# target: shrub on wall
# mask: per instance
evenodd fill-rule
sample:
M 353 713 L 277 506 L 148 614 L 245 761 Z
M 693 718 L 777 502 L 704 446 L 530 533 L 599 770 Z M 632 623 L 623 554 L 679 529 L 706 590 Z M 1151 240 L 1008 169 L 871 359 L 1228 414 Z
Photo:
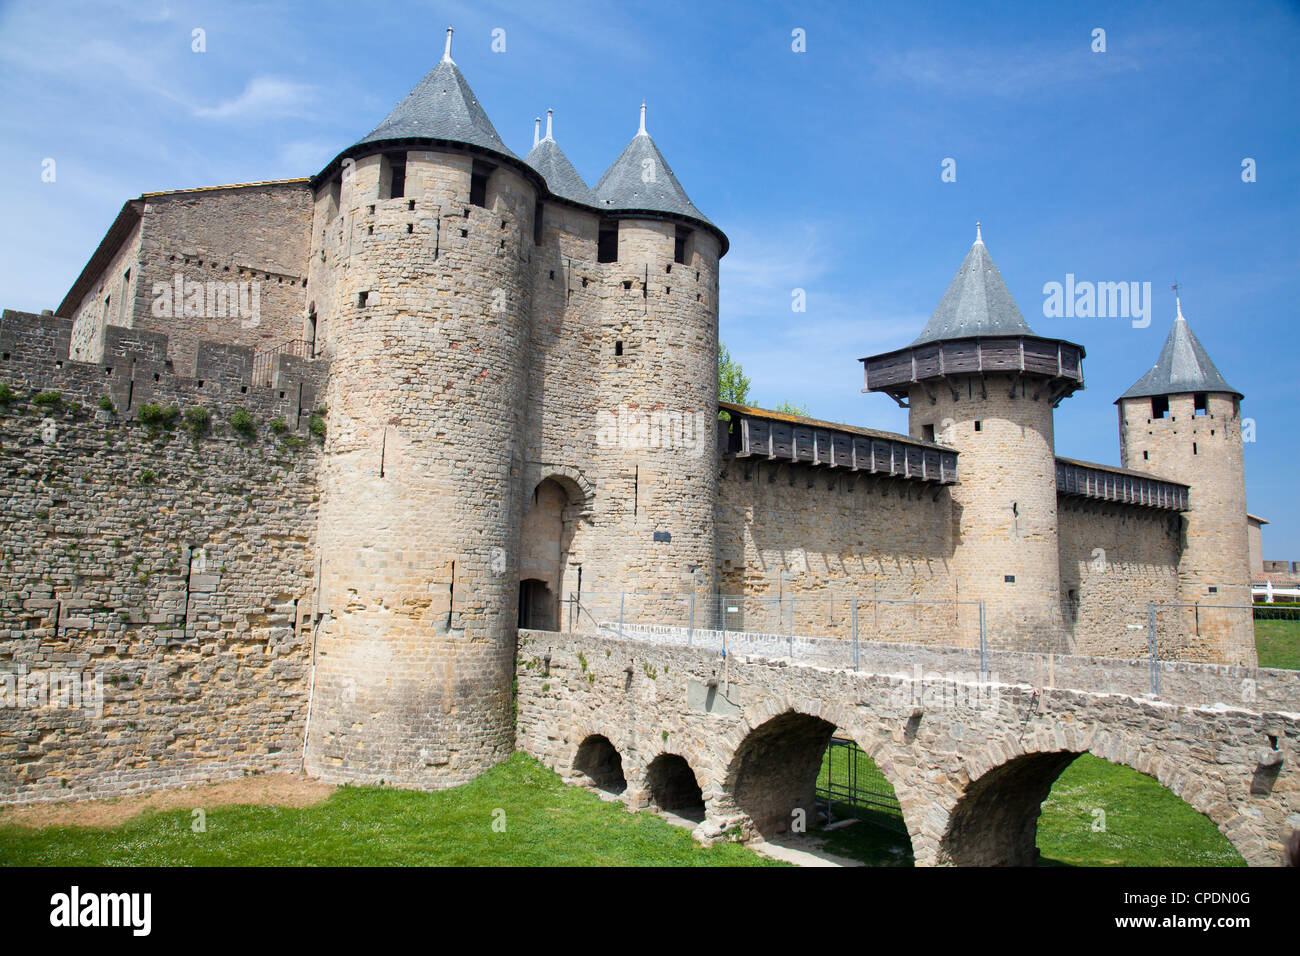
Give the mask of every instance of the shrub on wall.
M 235 410 L 230 419 L 231 428 L 239 435 L 250 440 L 256 436 L 256 426 L 251 415 L 246 409 L 241 408 Z
M 165 407 L 152 403 L 148 403 L 140 407 L 138 414 L 138 419 L 148 430 L 150 437 L 156 438 L 163 429 L 169 430 L 174 427 L 181 414 L 179 407 L 174 405 Z
M 210 431 L 211 415 L 207 408 L 199 406 L 186 410 L 184 417 L 185 425 L 196 441 Z

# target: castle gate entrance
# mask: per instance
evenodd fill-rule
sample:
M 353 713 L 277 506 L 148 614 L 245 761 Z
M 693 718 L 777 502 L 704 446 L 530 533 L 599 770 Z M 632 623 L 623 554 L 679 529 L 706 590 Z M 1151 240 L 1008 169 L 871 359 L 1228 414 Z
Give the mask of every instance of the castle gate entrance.
M 569 546 L 573 535 L 572 518 L 565 513 L 570 504 L 570 495 L 559 481 L 548 477 L 540 482 L 534 490 L 522 521 L 519 604 L 519 627 L 546 630 L 558 630 L 560 618 L 559 598 L 563 591 L 563 578 L 568 558 Z

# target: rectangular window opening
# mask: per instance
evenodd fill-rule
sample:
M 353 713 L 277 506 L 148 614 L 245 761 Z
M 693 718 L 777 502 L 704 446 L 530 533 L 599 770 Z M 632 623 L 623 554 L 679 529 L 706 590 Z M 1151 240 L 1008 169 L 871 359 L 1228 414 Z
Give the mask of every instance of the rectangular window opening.
M 1169 416 L 1169 400 L 1168 396 L 1153 396 L 1151 400 L 1153 418 L 1165 418 Z
M 615 342 L 615 356 L 622 356 L 624 353 L 624 344 L 621 340 Z
M 691 234 L 691 230 L 684 227 L 676 227 L 674 247 L 674 262 L 684 264 L 686 263 L 687 249 L 687 243 Z
M 483 208 L 487 208 L 487 183 L 493 168 L 490 164 L 474 159 L 471 174 L 470 203 Z
M 1194 393 L 1194 416 L 1205 416 L 1208 412 L 1207 395 L 1204 393 Z
M 533 239 L 534 245 L 542 245 L 543 225 L 544 221 L 543 214 L 544 208 L 542 202 L 539 200 L 535 202 L 534 210 L 533 231 Z
M 604 222 L 600 224 L 598 235 L 598 262 L 603 263 L 618 262 L 618 222 Z
M 982 421 L 977 419 L 974 423 L 974 431 L 978 432 L 982 431 Z

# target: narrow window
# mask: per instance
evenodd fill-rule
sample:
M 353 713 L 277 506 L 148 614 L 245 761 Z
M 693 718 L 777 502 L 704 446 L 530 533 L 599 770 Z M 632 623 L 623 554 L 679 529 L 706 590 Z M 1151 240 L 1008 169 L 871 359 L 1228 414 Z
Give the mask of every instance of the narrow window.
M 1144 461 L 1149 460 L 1149 451 L 1144 450 L 1143 453 L 1143 459 Z
M 384 157 L 387 167 L 389 188 L 387 198 L 393 199 L 405 197 L 406 159 L 406 153 L 401 153 Z
M 618 225 L 616 221 L 601 222 L 598 234 L 598 263 L 609 263 L 618 261 Z
M 1169 416 L 1169 401 L 1168 396 L 1155 396 L 1151 398 L 1152 408 L 1152 418 L 1164 418 Z
M 357 307 L 363 308 L 367 306 L 368 298 L 368 291 L 362 291 L 357 293 Z
M 541 245 L 542 241 L 543 227 L 543 203 L 539 200 L 535 202 L 534 210 L 533 233 L 533 239 L 534 245 Z
M 1194 393 L 1194 416 L 1202 416 L 1206 415 L 1208 411 L 1207 400 L 1207 395 L 1204 393 Z
M 621 340 L 615 342 L 615 356 L 622 356 L 624 352 L 624 344 Z
M 316 313 L 313 307 L 309 312 L 305 319 L 304 326 L 304 341 L 306 353 L 309 358 L 316 358 L 316 353 L 315 349 L 317 318 Z
M 689 238 L 691 234 L 691 230 L 678 226 L 675 233 L 674 256 L 674 262 L 683 264 L 686 262 L 687 244 Z
M 493 167 L 485 162 L 474 160 L 472 168 L 471 177 L 470 204 L 487 208 L 487 183 Z
M 977 432 L 982 431 L 982 421 L 977 419 L 974 423 L 974 430 Z
M 1198 446 L 1196 442 L 1193 442 L 1193 454 L 1196 455 L 1198 454 Z
M 935 428 L 933 424 L 927 424 L 922 427 L 923 440 L 930 442 L 934 442 L 935 438 Z
M 331 220 L 338 215 L 341 207 L 341 178 L 336 178 L 329 184 L 328 199 L 328 208 L 327 219 Z

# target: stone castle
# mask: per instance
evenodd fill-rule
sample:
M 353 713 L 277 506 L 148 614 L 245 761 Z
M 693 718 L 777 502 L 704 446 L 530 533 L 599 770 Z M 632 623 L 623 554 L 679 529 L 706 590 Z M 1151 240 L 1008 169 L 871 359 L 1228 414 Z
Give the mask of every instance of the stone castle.
M 0 664 L 26 679 L 45 672 L 99 675 L 100 708 L 0 709 L 0 801 L 112 793 L 299 766 L 327 780 L 438 788 L 466 781 L 513 751 L 517 629 L 563 630 L 588 611 L 583 596 L 623 595 L 642 622 L 778 631 L 795 627 L 795 609 L 838 595 L 886 610 L 861 627 L 863 639 L 970 644 L 976 617 L 992 648 L 1131 658 L 1148 654 L 1147 605 L 1250 604 L 1240 402 L 1179 313 L 1157 362 L 1118 400 L 1121 468 L 1055 457 L 1053 408 L 1083 385 L 1084 347 L 1032 331 L 978 236 L 920 337 L 896 351 L 863 359 L 866 392 L 883 392 L 910 409 L 907 436 L 727 404 L 718 398 L 718 269 L 729 240 L 690 200 L 642 122 L 638 133 L 591 189 L 555 143 L 550 116 L 524 160 L 507 149 L 452 58 L 450 30 L 444 57 L 376 128 L 307 179 L 152 193 L 127 202 L 58 309 L 44 316 L 6 311 L 0 324 L 0 449 L 7 469 Z M 1254 665 L 1249 614 L 1216 620 L 1200 612 L 1177 628 L 1182 660 Z M 847 635 L 847 604 L 805 624 L 820 636 Z

